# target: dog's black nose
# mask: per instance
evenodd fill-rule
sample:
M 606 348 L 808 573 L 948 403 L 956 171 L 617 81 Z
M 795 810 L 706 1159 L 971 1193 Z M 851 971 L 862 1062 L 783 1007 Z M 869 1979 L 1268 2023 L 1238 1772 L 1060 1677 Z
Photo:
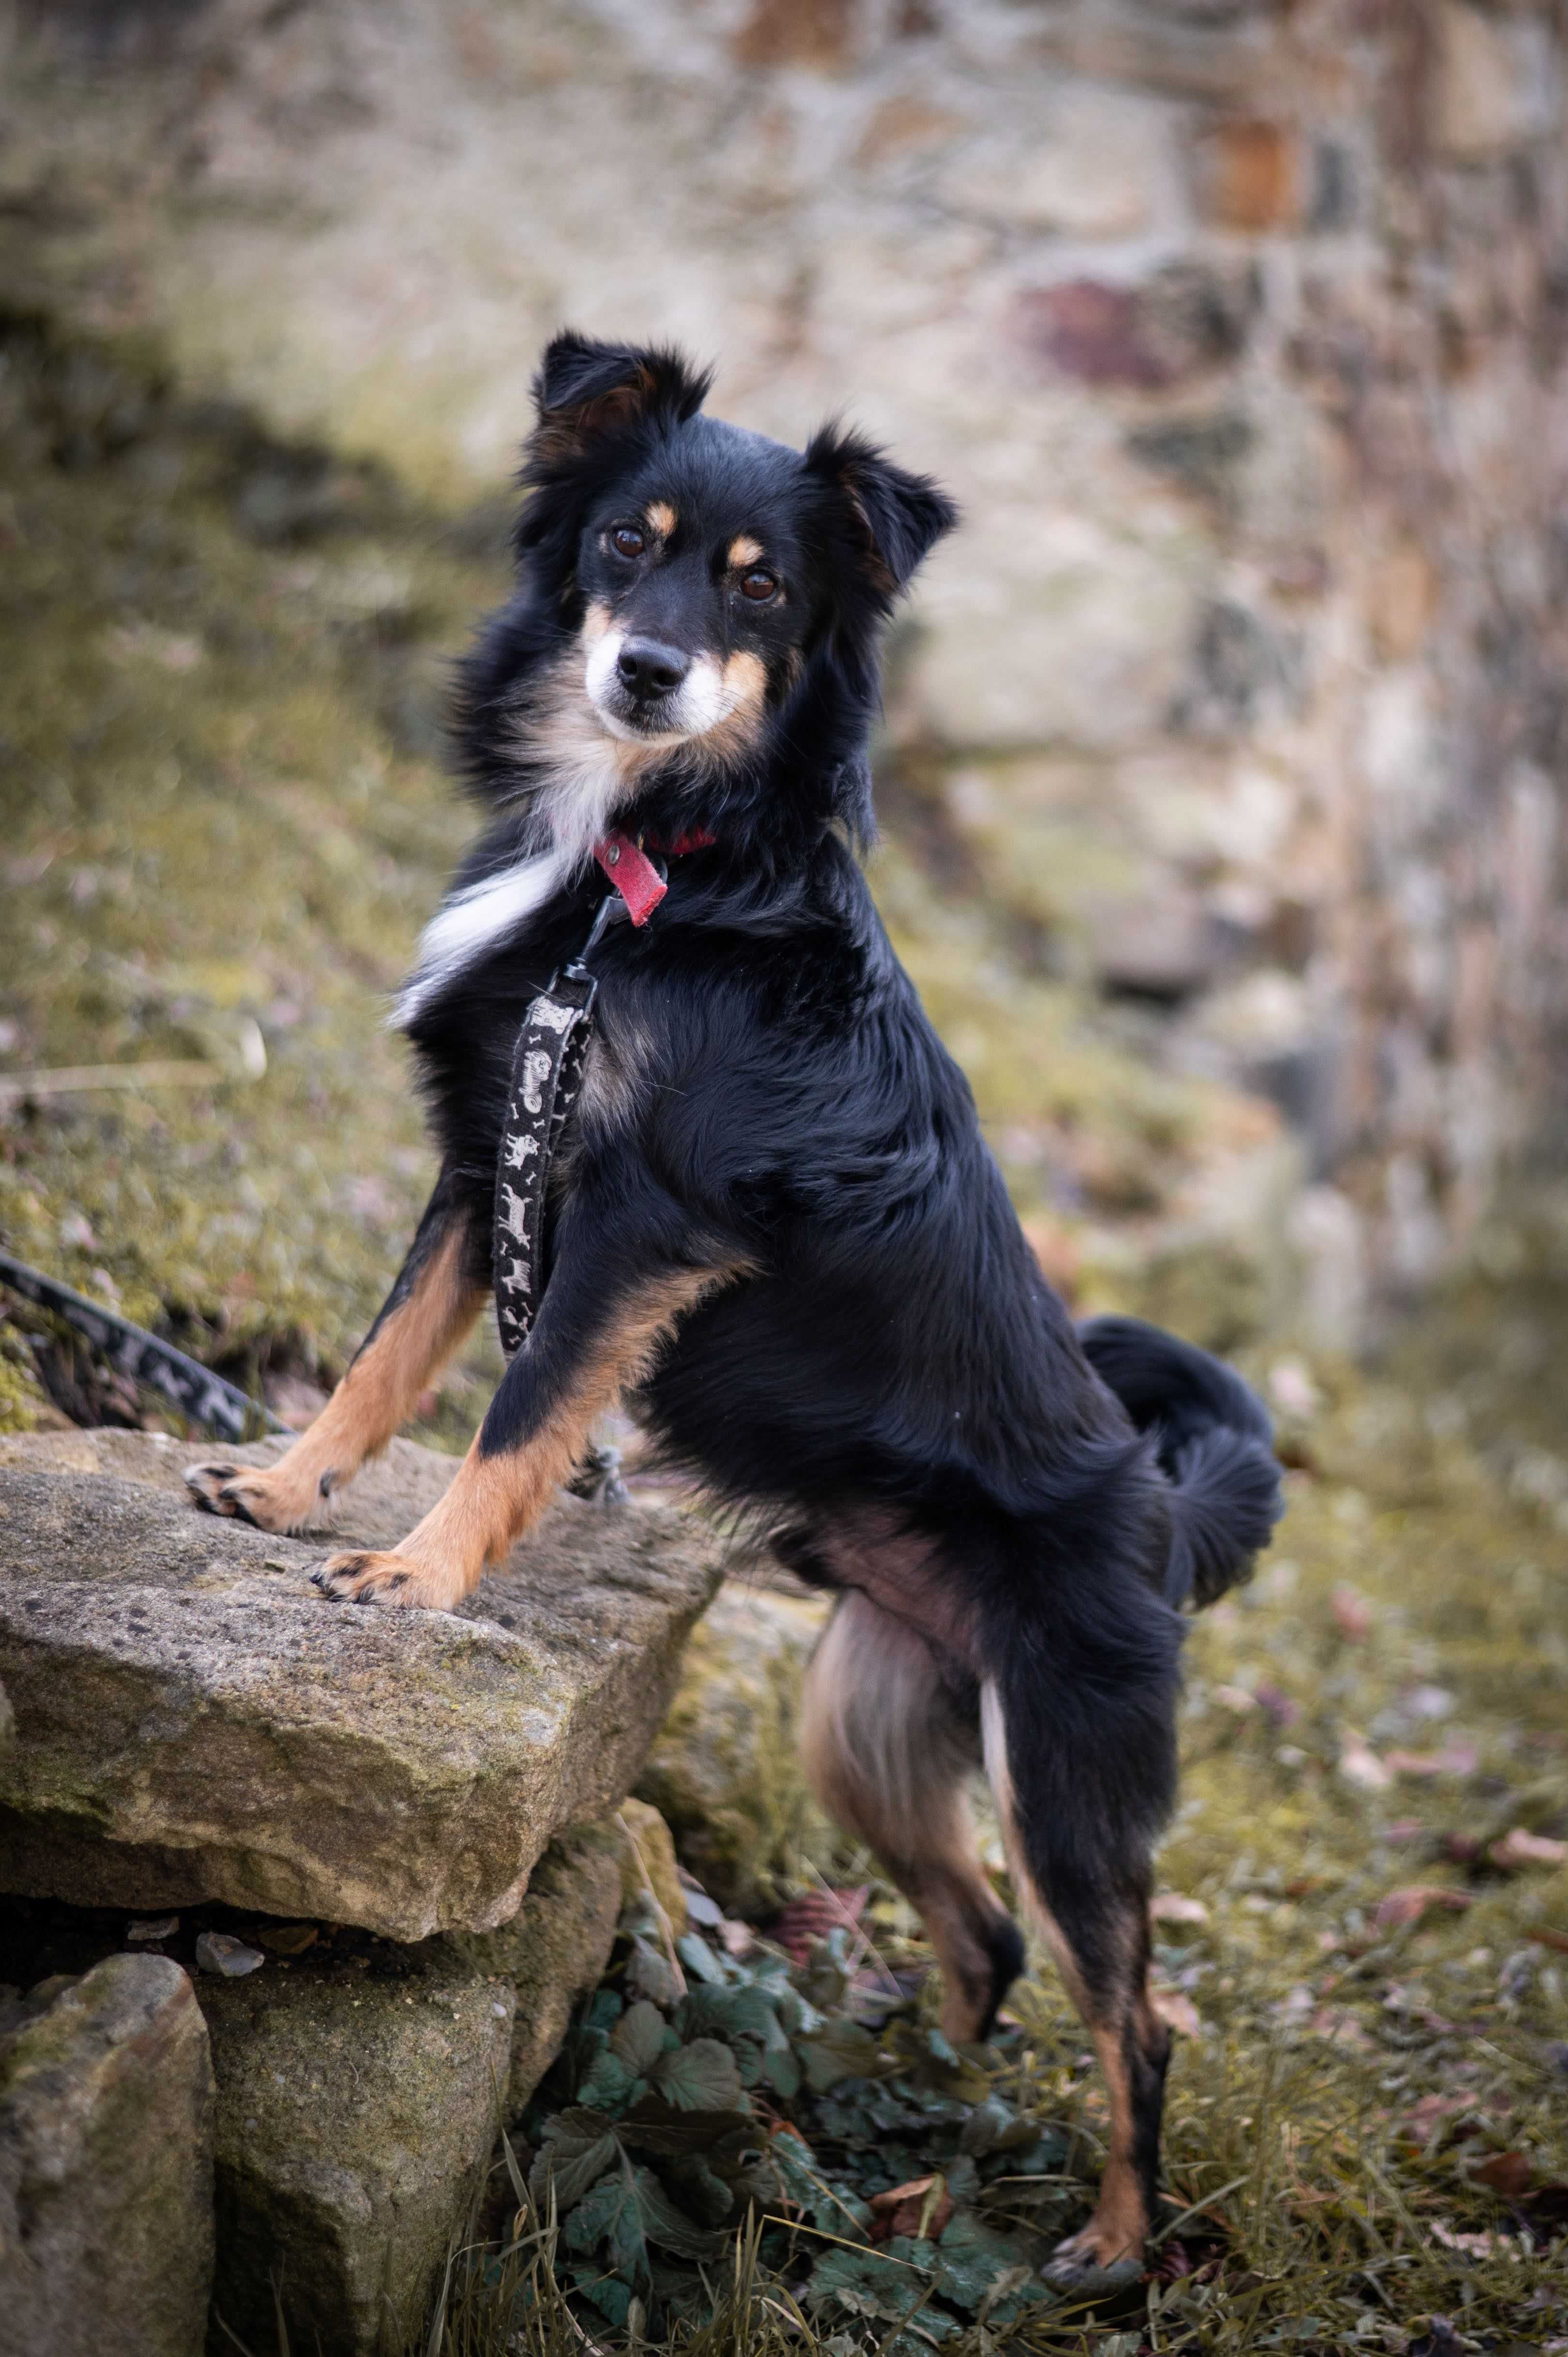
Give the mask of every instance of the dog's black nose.
M 618 677 L 625 687 L 637 700 L 649 700 L 673 693 L 682 683 L 690 669 L 690 658 L 680 651 L 651 638 L 628 639 L 620 650 L 617 663 Z

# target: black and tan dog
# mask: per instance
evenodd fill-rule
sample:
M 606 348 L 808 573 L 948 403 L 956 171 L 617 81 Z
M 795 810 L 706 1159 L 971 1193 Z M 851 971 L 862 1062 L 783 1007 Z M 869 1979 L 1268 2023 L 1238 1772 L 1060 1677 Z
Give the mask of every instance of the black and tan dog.
M 1145 1992 L 1151 1845 L 1173 1798 L 1180 1605 L 1210 1598 L 1244 1572 L 1279 1511 L 1267 1416 L 1242 1383 L 1211 1359 L 1154 1329 L 1107 1319 L 1076 1332 L 1026 1248 L 970 1097 L 889 946 L 854 854 L 872 830 L 867 749 L 884 620 L 954 510 L 856 435 L 824 428 L 801 454 L 702 414 L 705 382 L 675 355 L 561 336 L 543 359 L 517 540 L 521 584 L 464 667 L 462 756 L 489 821 L 428 931 L 399 1017 L 416 1050 L 444 1159 L 437 1187 L 388 1302 L 328 1406 L 274 1469 L 192 1468 L 203 1503 L 294 1532 L 392 1436 L 487 1301 L 497 1159 L 514 1042 L 530 1000 L 582 946 L 605 885 L 591 854 L 612 826 L 642 844 L 686 845 L 652 923 L 609 929 L 595 952 L 599 1025 L 551 1190 L 548 1291 L 446 1497 L 393 1551 L 334 1555 L 316 1578 L 329 1598 L 450 1609 L 528 1527 L 583 1458 L 596 1417 L 626 1394 L 661 1451 L 725 1501 L 765 1515 L 788 1562 L 841 1595 L 809 1674 L 803 1740 L 815 1787 L 919 1908 L 943 1966 L 948 2034 L 983 2038 L 1024 1952 L 977 1861 L 966 1788 L 983 1767 L 1003 1821 L 1015 1885 L 1085 2016 L 1110 2084 L 1110 2159 L 1095 2215 L 1058 2254 L 1058 2280 L 1136 2269 L 1155 2198 L 1166 2037 Z

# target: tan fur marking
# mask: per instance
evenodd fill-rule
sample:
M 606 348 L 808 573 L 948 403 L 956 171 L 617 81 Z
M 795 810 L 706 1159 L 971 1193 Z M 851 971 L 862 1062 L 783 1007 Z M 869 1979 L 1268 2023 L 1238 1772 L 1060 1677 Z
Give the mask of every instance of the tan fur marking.
M 632 797 L 644 775 L 670 760 L 669 746 L 617 739 L 607 735 L 586 693 L 583 653 L 605 633 L 588 630 L 586 618 L 575 652 L 568 652 L 546 674 L 538 692 L 518 716 L 513 743 L 520 757 L 549 771 L 550 782 L 541 807 L 554 805 L 569 817 L 574 798 L 581 802 L 585 814 L 581 825 L 566 829 L 569 841 L 581 837 L 584 848 Z
M 193 1467 L 186 1478 L 204 1501 L 220 1512 L 247 1517 L 267 1531 L 288 1532 L 306 1528 L 325 1496 L 348 1484 L 368 1458 L 381 1452 L 413 1413 L 422 1390 L 469 1330 L 488 1297 L 486 1288 L 473 1286 L 463 1275 L 465 1234 L 450 1230 L 416 1275 L 407 1296 L 388 1314 L 357 1356 L 326 1406 L 275 1466 L 269 1469 Z
M 1134 2159 L 1135 2124 L 1122 2032 L 1130 2011 L 1142 2028 L 1154 2024 L 1145 1988 L 1091 1990 L 1085 1983 L 1073 1951 L 1033 1878 L 1024 1854 L 1000 1705 L 994 1685 L 988 1682 L 982 1689 L 982 1718 L 987 1775 L 992 1785 L 1015 1891 L 1030 1924 L 1051 1954 L 1074 2005 L 1090 2031 L 1105 2080 L 1112 2120 L 1107 2157 L 1095 2212 L 1085 2227 L 1058 2246 L 1055 2261 L 1101 2267 L 1141 2257 L 1151 2226 Z
M 766 665 L 761 658 L 747 650 L 731 654 L 723 664 L 722 676 L 725 691 L 739 698 L 736 714 L 731 716 L 732 721 L 742 708 L 760 707 L 766 694 L 768 680 Z
M 452 1610 L 539 1516 L 580 1460 L 592 1426 L 625 1390 L 639 1382 L 678 1318 L 707 1293 L 742 1272 L 735 1267 L 675 1274 L 653 1282 L 624 1308 L 612 1327 L 582 1356 L 569 1395 L 542 1431 L 525 1447 L 496 1456 L 482 1456 L 477 1437 L 446 1495 L 393 1551 L 345 1553 L 331 1557 L 317 1578 L 328 1593 L 340 1598 Z
M 611 608 L 607 604 L 596 600 L 587 603 L 580 634 L 582 640 L 588 645 L 596 644 L 610 629 L 613 618 Z
M 622 799 L 628 798 L 644 773 L 671 759 L 669 746 L 608 737 L 587 695 L 581 661 L 568 653 L 553 667 L 544 681 L 542 693 L 520 716 L 517 736 L 518 747 L 531 759 L 547 763 L 558 776 L 591 762 L 596 766 L 607 760 L 615 766 L 623 788 Z M 585 630 L 579 634 L 580 643 L 588 638 Z
M 624 740 L 608 736 L 586 692 L 583 654 L 605 634 L 585 618 L 576 643 L 579 650 L 557 662 L 517 718 L 513 744 L 520 757 L 550 771 L 554 796 L 575 790 L 594 799 L 592 834 L 632 798 L 643 778 L 673 758 L 669 743 Z M 722 667 L 723 683 L 737 696 L 735 709 L 706 733 L 685 739 L 678 757 L 700 773 L 718 771 L 751 751 L 761 731 L 768 674 L 761 659 L 744 651 L 729 657 Z
M 1121 2039 L 1114 2028 L 1090 2024 L 1090 2034 L 1105 2080 L 1111 2112 L 1110 2141 L 1100 2193 L 1092 2218 L 1064 2250 L 1064 2255 L 1087 2258 L 1099 2266 L 1111 2266 L 1127 2259 L 1140 2259 L 1151 2227 L 1133 2158 L 1133 2116 L 1130 2081 Z
M 678 521 L 677 512 L 669 501 L 655 500 L 646 510 L 646 522 L 654 533 L 666 540 L 674 535 Z
M 764 553 L 761 544 L 749 535 L 742 534 L 736 537 L 729 545 L 727 559 L 729 565 L 736 570 L 748 569 L 757 565 L 761 562 Z
M 858 1592 L 843 1597 L 811 1661 L 803 1695 L 800 1741 L 808 1782 L 826 1809 L 873 1849 L 923 1919 L 943 1972 L 943 2032 L 957 2044 L 976 2039 L 992 2005 L 993 1958 L 977 1927 L 999 1922 L 1004 1914 L 982 1871 L 966 1784 L 975 1762 L 953 1722 L 932 1653 L 914 1631 Z

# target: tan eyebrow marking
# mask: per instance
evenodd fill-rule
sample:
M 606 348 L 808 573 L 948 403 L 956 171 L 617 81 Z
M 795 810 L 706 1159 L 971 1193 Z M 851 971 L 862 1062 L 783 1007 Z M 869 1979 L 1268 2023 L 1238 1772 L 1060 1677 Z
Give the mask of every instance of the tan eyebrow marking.
M 740 569 L 757 565 L 762 559 L 764 552 L 760 544 L 749 535 L 742 534 L 733 539 L 728 551 L 728 563 L 732 568 Z
M 655 533 L 666 539 L 673 535 L 678 520 L 676 511 L 668 501 L 659 500 L 651 503 L 647 510 L 647 522 Z

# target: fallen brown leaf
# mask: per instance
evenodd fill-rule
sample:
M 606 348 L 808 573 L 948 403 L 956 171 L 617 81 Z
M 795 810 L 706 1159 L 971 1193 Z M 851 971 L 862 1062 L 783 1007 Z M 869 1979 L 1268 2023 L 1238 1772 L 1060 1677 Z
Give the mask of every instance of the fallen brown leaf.
M 1434 2093 L 1423 2096 L 1402 2118 L 1400 2125 L 1405 2135 L 1422 2147 L 1429 2146 L 1441 2131 L 1445 2122 L 1467 2108 L 1469 2099 L 1465 2096 Z
M 1305 2026 L 1312 2033 L 1350 2049 L 1372 2051 L 1375 2043 L 1350 2011 L 1324 2007 L 1312 2016 Z
M 1373 1921 L 1376 1928 L 1385 1930 L 1414 1921 L 1430 1908 L 1435 1906 L 1459 1912 L 1473 1904 L 1472 1895 L 1444 1886 L 1409 1886 L 1391 1892 L 1380 1902 L 1374 1913 Z
M 875 2213 L 880 2214 L 891 2212 L 906 2201 L 921 2199 L 936 2182 L 935 2173 L 909 2181 L 870 2196 L 869 2205 Z
M 1151 2007 L 1156 2017 L 1173 2030 L 1184 2036 L 1198 2037 L 1202 2030 L 1202 2021 L 1191 1999 L 1182 1991 L 1171 1989 L 1155 1989 L 1150 1996 Z
M 1292 1725 L 1301 1717 L 1300 1706 L 1270 1680 L 1260 1680 L 1254 1689 L 1254 1699 L 1276 1727 L 1284 1727 Z
M 1508 1869 L 1536 1865 L 1555 1866 L 1568 1862 L 1568 1842 L 1533 1835 L 1525 1828 L 1517 1826 L 1491 1846 L 1487 1855 L 1494 1865 Z
M 1393 1774 L 1381 1759 L 1370 1749 L 1363 1738 L 1353 1730 L 1347 1730 L 1342 1742 L 1338 1765 L 1339 1774 L 1348 1782 L 1359 1789 L 1376 1791 L 1387 1789 L 1393 1781 Z
M 1340 1583 L 1333 1590 L 1330 1608 L 1335 1623 L 1342 1636 L 1348 1641 L 1359 1641 L 1365 1639 L 1372 1627 L 1374 1616 L 1371 1606 L 1348 1586 Z
M 1507 2200 L 1517 2200 L 1529 2190 L 1533 2181 L 1533 2168 L 1527 2155 L 1518 2151 L 1509 2151 L 1491 2158 L 1473 2171 L 1474 2179 Z
M 1246 1689 L 1231 1684 L 1221 1684 L 1213 1689 L 1213 1699 L 1223 1707 L 1237 1717 L 1246 1716 L 1257 1707 L 1256 1697 Z
M 1532 1939 L 1559 1953 L 1568 1953 L 1568 1932 L 1563 1932 L 1551 1927 L 1537 1926 L 1530 1932 Z
M 791 1899 L 768 1928 L 768 1936 L 798 1964 L 808 1963 L 813 1945 L 841 1928 L 856 1929 L 870 1895 L 869 1884 L 854 1889 L 804 1890 Z
M 255 1936 L 260 1945 L 274 1953 L 291 1957 L 304 1953 L 316 1943 L 319 1935 L 315 1924 L 295 1923 L 270 1925 L 257 1932 Z
M 1444 1775 L 1466 1776 L 1474 1773 L 1479 1760 L 1475 1746 L 1455 1743 L 1430 1754 L 1391 1749 L 1384 1756 L 1386 1765 L 1399 1774 L 1421 1778 L 1431 1778 Z
M 952 2216 L 955 2206 L 944 2185 L 934 2200 L 929 2199 L 940 2181 L 934 2173 L 872 2196 L 869 2203 L 874 2214 L 873 2241 L 883 2241 L 897 2235 L 918 2236 L 923 2227 L 926 2238 L 938 2242 Z
M 1175 1892 L 1165 1892 L 1156 1895 L 1150 1903 L 1150 1917 L 1156 1921 L 1200 1924 L 1208 1921 L 1208 1910 L 1203 1901 Z

